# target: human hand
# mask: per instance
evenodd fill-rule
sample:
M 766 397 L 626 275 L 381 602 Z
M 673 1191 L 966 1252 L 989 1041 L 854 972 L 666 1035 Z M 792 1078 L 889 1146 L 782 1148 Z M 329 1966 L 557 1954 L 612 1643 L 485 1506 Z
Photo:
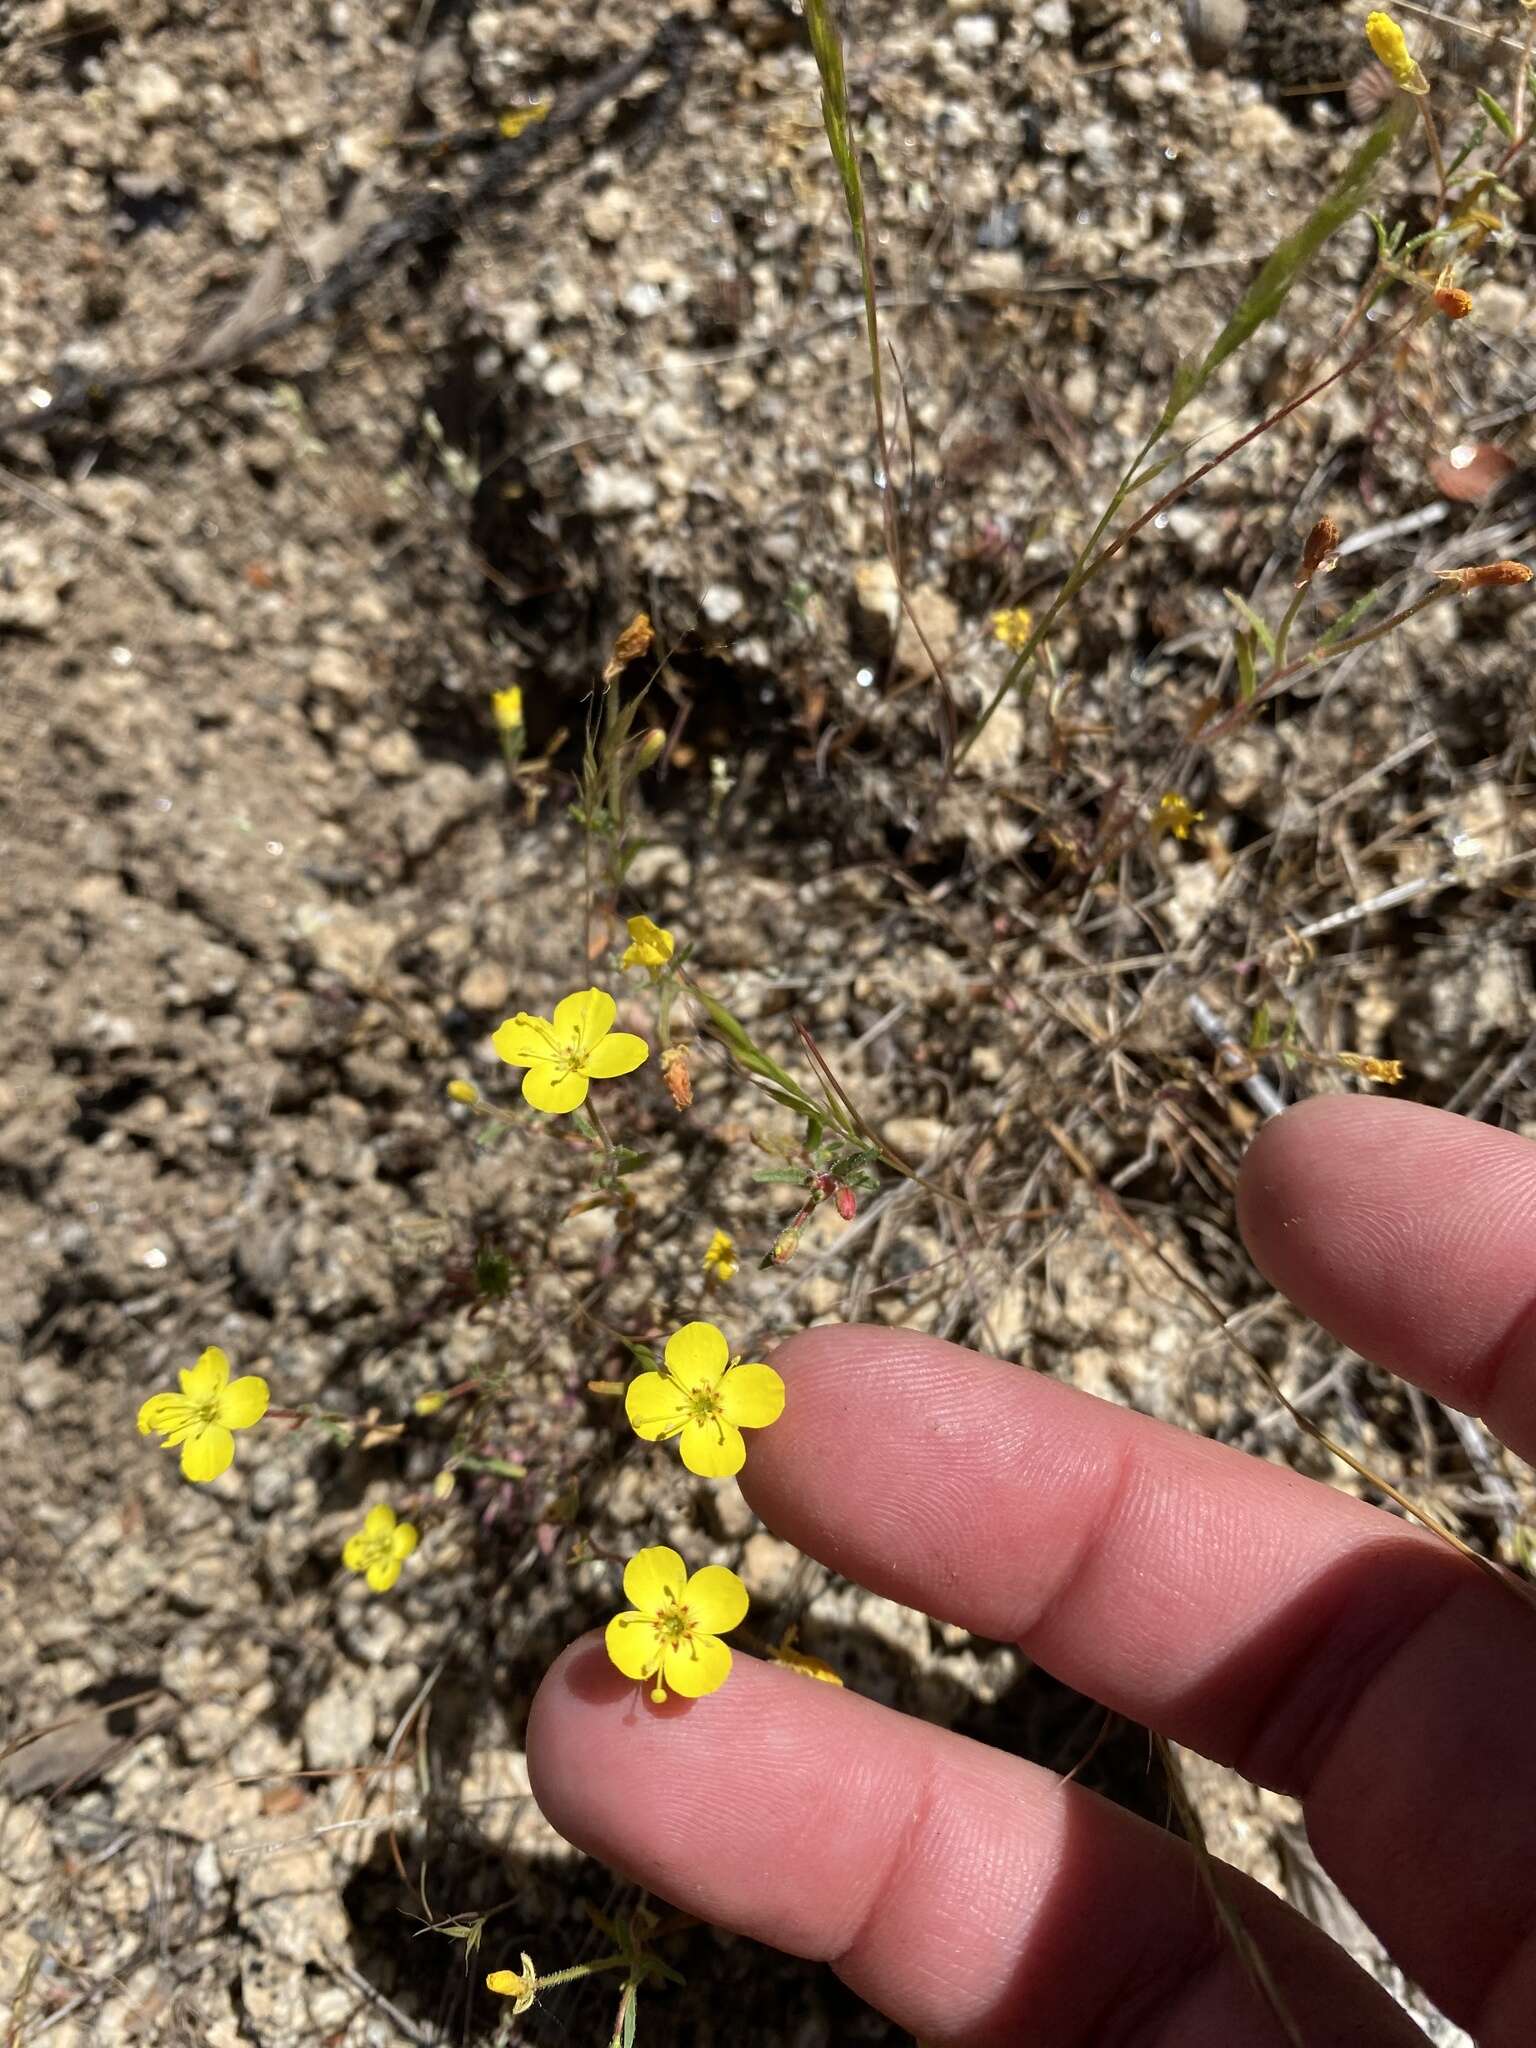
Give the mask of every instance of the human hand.
M 1043 1667 L 1106 1705 L 1303 1802 L 1312 1848 L 1402 1967 L 1485 2048 L 1529 2048 L 1536 2035 L 1536 1614 L 1443 1542 L 1338 1491 L 944 1342 L 891 1330 L 824 1327 L 790 1339 L 773 1357 L 789 1388 L 784 1419 L 754 1442 L 742 1487 L 767 1524 L 842 1575 L 991 1639 L 1015 1640 Z M 528 1731 L 529 1766 L 540 1807 L 563 1835 L 680 1908 L 832 1967 L 866 2000 L 927 2042 L 1074 2048 L 1265 2048 L 1286 2038 L 1215 1919 L 1188 1849 L 1174 1838 L 1048 1771 L 740 1654 L 728 1683 L 709 1699 L 651 1708 L 590 1638 L 566 1651 L 541 1686 Z M 1456 1407 L 1478 1413 L 1520 1454 L 1536 1454 L 1536 1145 L 1414 1104 L 1329 1097 L 1304 1104 L 1261 1132 L 1244 1161 L 1238 1209 L 1246 1243 L 1264 1273 L 1341 1340 Z M 1420 2032 L 1343 1951 L 1262 1888 L 1230 1871 L 1222 1878 L 1308 2047 L 1420 2043 Z

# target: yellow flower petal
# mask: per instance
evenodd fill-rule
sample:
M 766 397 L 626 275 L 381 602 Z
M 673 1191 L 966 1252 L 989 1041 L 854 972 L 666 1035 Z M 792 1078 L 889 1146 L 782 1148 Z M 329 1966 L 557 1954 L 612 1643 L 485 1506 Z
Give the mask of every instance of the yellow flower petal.
M 737 1627 L 748 1613 L 749 1599 L 744 1583 L 738 1575 L 726 1567 L 712 1565 L 701 1568 L 688 1579 L 683 1597 L 691 1620 L 700 1628 L 713 1634 L 724 1634 Z
M 759 1428 L 769 1426 L 781 1416 L 785 1401 L 785 1388 L 781 1377 L 774 1369 L 762 1364 L 749 1363 L 736 1366 L 726 1372 L 720 1388 L 721 1412 L 727 1421 L 738 1426 Z
M 675 1382 L 660 1372 L 646 1372 L 630 1383 L 625 1394 L 626 1415 L 636 1434 L 645 1441 L 658 1441 L 681 1430 L 690 1413 L 685 1397 Z
M 585 1074 L 565 1072 L 548 1063 L 529 1067 L 522 1084 L 522 1094 L 531 1107 L 547 1113 L 564 1114 L 579 1108 L 586 1098 L 589 1084 Z
M 226 1354 L 218 1347 L 209 1347 L 202 1352 L 193 1367 L 180 1371 L 179 1378 L 182 1391 L 190 1399 L 199 1400 L 207 1399 L 222 1390 L 228 1382 L 230 1366 Z
M 373 1592 L 382 1593 L 391 1589 L 400 1577 L 401 1565 L 399 1558 L 391 1557 L 387 1559 L 377 1559 L 367 1567 L 366 1582 Z
M 398 1560 L 403 1560 L 414 1552 L 419 1542 L 419 1532 L 415 1526 L 409 1523 L 401 1523 L 395 1528 L 392 1538 L 393 1556 Z
M 668 1546 L 651 1546 L 638 1551 L 626 1564 L 623 1580 L 624 1592 L 635 1608 L 649 1614 L 682 1598 L 687 1581 L 686 1565 L 680 1555 Z
M 502 1023 L 492 1035 L 492 1047 L 505 1063 L 516 1066 L 527 1066 L 539 1061 L 548 1061 L 557 1045 L 553 1029 L 548 1020 L 526 1013 L 519 1014 Z
M 231 1382 L 220 1394 L 217 1413 L 220 1424 L 230 1429 L 250 1427 L 260 1421 L 266 1412 L 270 1397 L 268 1383 L 259 1375 L 245 1375 Z
M 351 1571 L 363 1571 L 371 1554 L 371 1547 L 366 1536 L 361 1532 L 357 1532 L 347 1539 L 342 1555 L 344 1566 Z
M 745 1443 L 739 1429 L 727 1421 L 688 1422 L 678 1440 L 683 1465 L 698 1477 L 719 1478 L 732 1476 L 741 1470 L 745 1460 Z
M 718 1384 L 729 1363 L 729 1346 L 722 1332 L 707 1321 L 693 1321 L 683 1326 L 666 1343 L 664 1354 L 667 1369 L 682 1386 L 691 1389 Z
M 633 1072 L 648 1058 L 650 1049 L 645 1040 L 634 1034 L 623 1032 L 610 1032 L 587 1055 L 584 1064 L 590 1077 L 602 1079 L 614 1078 Z
M 210 1424 L 188 1437 L 182 1449 L 181 1468 L 183 1475 L 190 1481 L 202 1483 L 215 1479 L 228 1469 L 233 1459 L 234 1446 L 232 1434 L 220 1424 Z
M 687 1642 L 668 1649 L 663 1657 L 662 1678 L 666 1686 L 683 1697 L 694 1698 L 710 1694 L 724 1684 L 731 1670 L 732 1656 L 731 1650 L 714 1635 L 694 1635 Z
M 616 1002 L 605 992 L 592 988 L 566 996 L 556 1005 L 553 1018 L 555 1034 L 561 1045 L 575 1047 L 585 1056 L 610 1032 L 616 1015 Z
M 141 1434 L 167 1432 L 185 1424 L 191 1417 L 190 1405 L 182 1395 L 162 1393 L 148 1398 L 138 1410 L 137 1427 Z
M 615 1616 L 608 1622 L 605 1631 L 605 1647 L 610 1659 L 625 1677 L 635 1680 L 647 1679 L 656 1667 L 659 1644 L 658 1633 L 647 1615 L 632 1610 Z
M 370 1541 L 376 1541 L 389 1535 L 395 1527 L 396 1521 L 395 1511 L 388 1504 L 380 1503 L 371 1508 L 365 1518 L 363 1533 Z

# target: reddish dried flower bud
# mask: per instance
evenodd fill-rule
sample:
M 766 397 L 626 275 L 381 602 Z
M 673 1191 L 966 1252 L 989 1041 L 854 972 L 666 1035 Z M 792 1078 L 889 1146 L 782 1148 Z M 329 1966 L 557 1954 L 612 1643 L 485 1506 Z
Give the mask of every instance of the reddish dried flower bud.
M 1473 300 L 1469 293 L 1458 287 L 1442 286 L 1436 288 L 1433 293 L 1434 304 L 1443 316 L 1453 321 L 1467 317 L 1473 311 Z
M 836 1190 L 835 1201 L 838 1214 L 843 1221 L 850 1222 L 855 1218 L 857 1211 L 857 1197 L 853 1188 L 845 1184 L 839 1184 Z
M 1341 539 L 1340 527 L 1331 517 L 1323 516 L 1316 521 L 1305 542 L 1296 587 L 1301 588 L 1328 565 Z
M 673 1045 L 663 1049 L 660 1056 L 662 1077 L 676 1108 L 681 1112 L 692 1105 L 693 1093 L 687 1046 Z
M 1483 588 L 1519 586 L 1531 582 L 1535 573 L 1524 564 L 1513 560 L 1503 560 L 1494 563 L 1438 572 L 1442 579 L 1452 582 L 1461 593 Z

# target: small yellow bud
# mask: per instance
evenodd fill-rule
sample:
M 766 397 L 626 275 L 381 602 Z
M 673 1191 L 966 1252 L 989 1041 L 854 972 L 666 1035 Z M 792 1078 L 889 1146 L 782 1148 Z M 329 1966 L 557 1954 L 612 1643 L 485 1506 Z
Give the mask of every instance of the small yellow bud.
M 527 107 L 512 108 L 503 112 L 498 121 L 498 129 L 504 139 L 514 140 L 529 127 L 542 122 L 546 117 L 552 104 L 548 99 Z
M 1428 94 L 1428 81 L 1409 51 L 1403 30 L 1391 16 L 1381 11 L 1373 11 L 1366 19 L 1365 33 L 1373 53 L 1390 74 L 1399 89 L 1417 95 Z
M 521 688 L 515 684 L 493 693 L 491 699 L 492 716 L 498 730 L 504 733 L 521 731 L 524 723 L 523 698 Z
M 1343 1069 L 1357 1073 L 1364 1079 L 1390 1086 L 1399 1084 L 1405 1076 L 1402 1062 L 1349 1052 L 1337 1054 L 1337 1064 Z
M 771 1254 L 772 1262 L 776 1265 L 784 1265 L 792 1258 L 799 1245 L 802 1232 L 797 1228 L 790 1226 L 781 1231 L 774 1243 Z
M 440 1502 L 448 1500 L 453 1494 L 456 1488 L 456 1478 L 452 1469 L 444 1469 L 438 1473 L 433 1482 L 431 1491 L 434 1499 Z
M 475 1104 L 479 1099 L 479 1092 L 473 1083 L 461 1078 L 457 1078 L 447 1083 L 445 1092 L 451 1100 L 467 1106 Z
M 425 1393 L 417 1397 L 413 1404 L 414 1412 L 420 1416 L 431 1416 L 440 1412 L 446 1404 L 447 1397 L 444 1393 L 435 1391 Z
M 641 736 L 636 749 L 635 764 L 637 772 L 646 770 L 654 764 L 664 749 L 667 735 L 661 728 L 650 728 Z
M 538 1982 L 537 1973 L 527 1952 L 520 1955 L 521 1973 L 504 1970 L 489 1973 L 485 1980 L 488 1989 L 499 1995 L 513 1998 L 516 2002 L 513 2007 L 514 2014 L 524 2013 L 534 2003 Z

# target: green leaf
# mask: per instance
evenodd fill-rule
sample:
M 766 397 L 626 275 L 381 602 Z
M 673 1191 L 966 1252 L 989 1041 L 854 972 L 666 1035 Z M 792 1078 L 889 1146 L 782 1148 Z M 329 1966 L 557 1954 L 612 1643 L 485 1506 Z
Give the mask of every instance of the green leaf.
M 1275 658 L 1276 649 L 1274 637 L 1266 623 L 1240 595 L 1230 589 L 1225 589 L 1223 594 L 1253 632 L 1271 660 Z
M 1256 1053 L 1263 1051 L 1270 1041 L 1271 1031 L 1271 1017 L 1269 1005 L 1262 1002 L 1255 1014 L 1249 1040 L 1249 1049 Z
M 800 1186 L 807 1186 L 807 1176 L 804 1170 L 767 1168 L 753 1170 L 751 1177 L 755 1182 L 766 1184 L 780 1184 Z
M 1447 168 L 1446 175 L 1447 180 L 1452 179 L 1481 144 L 1486 132 L 1487 123 L 1479 120 L 1467 141 Z M 1485 96 L 1479 91 L 1478 97 L 1481 101 Z
M 1383 594 L 1385 586 L 1377 586 L 1358 598 L 1323 634 L 1315 644 L 1313 652 L 1320 652 L 1347 636 L 1358 622 L 1369 612 Z
M 648 1164 L 652 1155 L 648 1153 L 643 1153 L 622 1145 L 615 1148 L 614 1161 L 617 1172 L 621 1174 L 634 1171 Z
M 600 1143 L 599 1135 L 592 1123 L 580 1110 L 570 1111 L 570 1123 L 582 1137 L 593 1143 Z
M 1492 95 L 1481 88 L 1476 88 L 1476 97 L 1483 110 L 1507 140 L 1515 140 L 1515 130 L 1510 116 L 1498 100 Z
M 1240 632 L 1234 636 L 1234 650 L 1239 672 L 1239 700 L 1245 703 L 1254 695 L 1257 681 L 1253 651 L 1254 643 L 1252 634 Z
M 1202 361 L 1192 373 L 1181 364 L 1162 424 L 1165 429 L 1174 415 L 1255 332 L 1278 313 L 1302 272 L 1329 239 L 1361 208 L 1370 183 L 1384 159 L 1415 123 L 1416 112 L 1408 96 L 1402 95 L 1352 157 L 1338 181 L 1300 228 L 1274 249 Z

